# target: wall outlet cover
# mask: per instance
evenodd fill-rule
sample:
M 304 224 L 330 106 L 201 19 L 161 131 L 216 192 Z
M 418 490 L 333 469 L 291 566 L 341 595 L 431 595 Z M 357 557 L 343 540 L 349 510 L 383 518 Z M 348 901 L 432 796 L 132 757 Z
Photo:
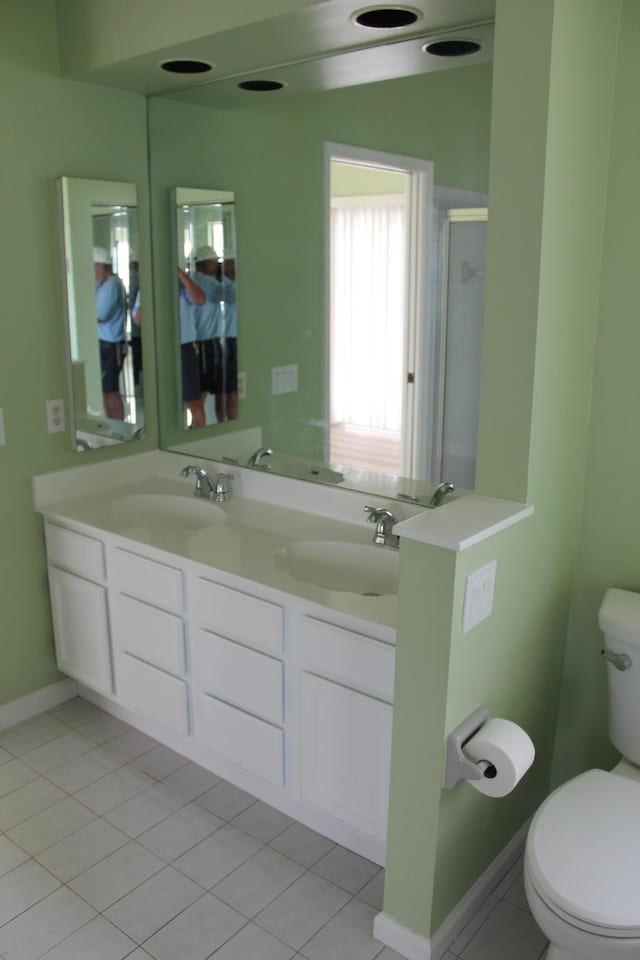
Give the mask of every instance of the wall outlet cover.
M 65 428 L 65 412 L 63 399 L 47 400 L 46 405 L 47 429 L 48 433 L 64 432 Z
M 463 632 L 465 633 L 490 616 L 492 612 L 497 562 L 492 561 L 468 576 L 466 580 L 463 614 Z

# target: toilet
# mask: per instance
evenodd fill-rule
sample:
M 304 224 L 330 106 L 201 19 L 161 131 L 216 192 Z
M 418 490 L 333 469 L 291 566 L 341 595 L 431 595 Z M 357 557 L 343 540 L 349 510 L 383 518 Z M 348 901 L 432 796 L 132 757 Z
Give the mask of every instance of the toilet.
M 640 960 L 640 594 L 611 588 L 606 594 L 599 613 L 599 625 L 604 634 L 609 684 L 609 740 L 624 756 L 610 772 L 593 768 L 562 785 L 545 800 L 532 820 L 527 839 L 524 868 L 525 891 L 534 918 L 550 942 L 544 960 Z

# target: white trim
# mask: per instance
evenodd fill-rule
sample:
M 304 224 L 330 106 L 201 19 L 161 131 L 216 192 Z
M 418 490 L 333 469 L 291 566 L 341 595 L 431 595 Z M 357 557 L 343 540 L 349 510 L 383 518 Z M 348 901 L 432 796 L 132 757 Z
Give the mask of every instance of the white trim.
M 378 913 L 374 919 L 373 936 L 379 941 L 409 960 L 431 960 L 431 943 L 429 939 L 419 935 L 401 924 L 388 914 Z
M 0 730 L 16 725 L 56 706 L 72 698 L 77 695 L 77 684 L 75 680 L 66 679 L 41 689 L 0 706 Z
M 524 846 L 529 824 L 528 819 L 511 840 L 485 870 L 436 931 L 431 939 L 420 935 L 400 923 L 389 915 L 382 912 L 375 917 L 373 932 L 375 938 L 409 960 L 439 960 L 444 954 L 485 900 L 489 897 L 520 855 Z

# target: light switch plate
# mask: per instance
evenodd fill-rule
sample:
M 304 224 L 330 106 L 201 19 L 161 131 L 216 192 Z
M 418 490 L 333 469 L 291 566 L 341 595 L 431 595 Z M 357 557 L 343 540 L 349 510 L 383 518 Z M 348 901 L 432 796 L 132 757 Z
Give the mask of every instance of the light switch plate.
M 492 614 L 497 562 L 492 561 L 468 576 L 466 580 L 463 616 L 463 632 L 467 632 Z
M 57 399 L 55 400 L 50 400 L 46 402 L 47 429 L 48 433 L 64 432 L 65 428 L 65 420 L 64 399 Z
M 272 367 L 272 395 L 276 395 L 298 391 L 298 364 L 286 365 L 288 366 Z
M 237 385 L 238 399 L 242 400 L 246 399 L 246 372 L 238 372 L 237 377 Z

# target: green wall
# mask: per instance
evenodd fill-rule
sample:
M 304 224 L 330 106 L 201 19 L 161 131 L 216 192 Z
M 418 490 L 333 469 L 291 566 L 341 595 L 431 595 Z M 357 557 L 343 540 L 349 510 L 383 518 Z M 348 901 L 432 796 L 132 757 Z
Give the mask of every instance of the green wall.
M 393 767 L 385 911 L 414 931 L 429 937 L 539 804 L 550 784 L 566 631 L 581 520 L 602 263 L 619 4 L 604 6 L 596 0 L 499 0 L 497 13 L 491 153 L 489 234 L 477 492 L 535 504 L 534 517 L 457 556 L 451 579 L 433 592 L 429 583 L 443 563 L 435 548 L 412 548 L 411 581 L 403 579 L 397 657 L 399 707 L 394 716 Z M 463 784 L 450 793 L 439 790 L 444 735 L 479 704 L 522 724 L 536 743 L 536 763 L 512 795 L 498 801 L 488 801 Z M 491 558 L 498 561 L 494 613 L 466 636 L 459 633 L 465 577 Z M 580 670 L 566 681 L 564 691 L 582 683 Z
M 177 405 L 174 256 L 170 232 L 169 189 L 176 186 L 226 189 L 236 193 L 239 342 L 239 369 L 246 372 L 247 399 L 240 404 L 240 427 L 263 426 L 263 442 L 280 452 L 324 459 L 327 417 L 325 390 L 325 308 L 323 206 L 323 142 L 331 141 L 433 160 L 436 184 L 478 191 L 487 190 L 491 80 L 490 66 L 478 66 L 358 87 L 268 104 L 262 109 L 212 110 L 169 99 L 152 99 L 149 106 L 157 329 L 163 387 L 160 402 L 163 444 L 175 445 L 190 438 L 176 426 L 181 419 Z M 298 363 L 299 392 L 274 397 L 271 393 L 271 366 Z
M 580 542 L 568 634 L 553 780 L 560 781 L 592 765 L 610 766 L 616 756 L 608 742 L 606 674 L 600 653 L 603 639 L 597 624 L 597 612 L 606 589 L 611 586 L 640 592 L 640 523 L 638 513 L 640 378 L 638 371 L 640 352 L 640 325 L 637 320 L 640 291 L 638 228 L 640 221 L 640 126 L 637 121 L 637 96 L 640 89 L 640 6 L 633 0 L 623 0 L 619 55 L 616 75 L 600 298 L 597 304 L 599 322 Z
M 46 432 L 45 401 L 65 396 L 69 410 L 64 349 L 63 277 L 59 251 L 56 179 L 62 175 L 137 182 L 142 223 L 148 215 L 145 100 L 138 96 L 60 80 L 53 0 L 5 0 L 0 6 L 0 115 L 5 133 L 0 168 L 3 191 L 2 221 L 4 240 L 0 271 L 4 293 L 2 309 L 2 350 L 0 354 L 0 406 L 4 411 L 7 444 L 0 448 L 1 499 L 0 510 L 2 584 L 0 610 L 0 705 L 59 679 L 53 652 L 41 519 L 32 512 L 31 476 L 82 462 L 72 450 L 69 432 L 50 435 Z M 149 238 L 146 229 L 141 239 L 142 282 L 149 287 Z M 146 441 L 135 446 L 136 451 L 153 446 L 158 432 L 152 405 Z M 115 447 L 90 455 L 94 461 L 131 452 L 128 447 Z M 154 396 L 153 343 L 148 340 L 149 395 Z

